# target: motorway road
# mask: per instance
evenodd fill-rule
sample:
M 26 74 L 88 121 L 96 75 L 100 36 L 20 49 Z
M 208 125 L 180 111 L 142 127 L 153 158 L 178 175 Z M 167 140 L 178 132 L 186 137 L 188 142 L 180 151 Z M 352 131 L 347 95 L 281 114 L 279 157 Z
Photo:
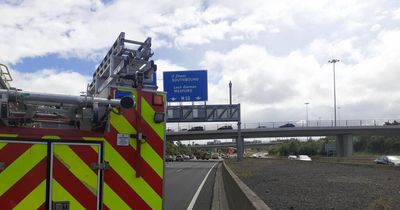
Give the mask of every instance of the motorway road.
M 165 195 L 164 204 L 165 210 L 185 210 L 189 208 L 190 203 L 194 204 L 193 209 L 200 209 L 205 210 L 210 209 L 211 205 L 213 188 L 215 177 L 216 167 L 219 162 L 209 161 L 192 161 L 188 162 L 166 162 L 165 185 Z M 213 166 L 215 165 L 211 171 L 202 188 L 196 199 L 194 197 L 200 186 L 207 174 Z

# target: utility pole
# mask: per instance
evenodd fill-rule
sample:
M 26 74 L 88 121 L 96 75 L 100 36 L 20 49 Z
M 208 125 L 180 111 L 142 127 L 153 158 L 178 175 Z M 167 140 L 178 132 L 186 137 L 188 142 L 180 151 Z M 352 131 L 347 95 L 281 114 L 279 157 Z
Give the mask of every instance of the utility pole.
M 306 107 L 306 126 L 307 128 L 309 124 L 308 121 L 309 121 L 308 118 L 308 108 L 309 102 L 305 102 L 307 103 L 304 103 Z
M 229 85 L 229 104 L 232 105 L 232 83 L 230 80 Z
M 336 117 L 336 91 L 335 76 L 335 65 L 338 61 L 339 62 L 341 61 L 338 59 L 331 59 L 333 60 L 329 60 L 328 62 L 333 64 L 333 77 L 334 93 L 334 124 L 335 128 L 337 124 Z
M 229 111 L 229 117 L 232 117 L 232 106 L 231 108 L 232 102 L 232 83 L 230 80 L 229 85 L 229 106 L 230 104 Z

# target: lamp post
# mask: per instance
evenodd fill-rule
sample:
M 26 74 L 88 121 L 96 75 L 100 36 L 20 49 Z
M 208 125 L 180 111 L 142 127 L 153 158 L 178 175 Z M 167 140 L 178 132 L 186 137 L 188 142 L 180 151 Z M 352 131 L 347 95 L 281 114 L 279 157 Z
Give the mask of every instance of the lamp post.
M 230 80 L 229 85 L 229 104 L 232 105 L 232 83 Z
M 336 119 L 336 91 L 335 76 L 335 64 L 341 60 L 337 59 L 331 59 L 333 60 L 329 60 L 328 62 L 333 64 L 333 77 L 334 93 L 334 126 L 338 125 L 337 124 Z
M 339 106 L 337 107 L 338 111 L 337 109 L 338 113 L 338 120 L 339 122 L 338 123 L 340 127 L 340 111 L 341 107 Z
M 308 108 L 309 102 L 305 102 L 307 103 L 304 103 L 306 107 L 306 127 L 308 127 Z
M 229 104 L 231 107 L 232 103 L 232 83 L 230 80 L 228 86 L 229 84 Z M 230 106 L 229 111 L 230 116 L 228 117 L 232 117 L 232 110 Z

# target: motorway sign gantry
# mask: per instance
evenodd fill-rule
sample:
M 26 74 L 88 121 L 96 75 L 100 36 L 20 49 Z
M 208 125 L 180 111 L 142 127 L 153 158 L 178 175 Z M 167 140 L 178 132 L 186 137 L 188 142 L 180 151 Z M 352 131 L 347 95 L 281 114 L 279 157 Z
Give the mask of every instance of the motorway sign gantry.
M 240 120 L 240 104 L 236 104 L 230 105 L 218 104 L 220 105 L 187 105 L 171 106 L 167 106 L 167 122 L 226 122 L 230 122 L 234 121 L 239 122 Z

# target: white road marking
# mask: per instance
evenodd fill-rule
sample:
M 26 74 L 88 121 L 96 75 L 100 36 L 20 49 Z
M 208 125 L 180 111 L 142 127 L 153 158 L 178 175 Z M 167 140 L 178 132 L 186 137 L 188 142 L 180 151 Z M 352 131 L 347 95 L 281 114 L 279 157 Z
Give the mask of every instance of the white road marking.
M 184 169 L 180 169 L 175 172 L 179 172 L 183 170 Z
M 217 163 L 214 163 L 214 164 L 208 172 L 202 182 L 194 195 L 194 196 L 191 201 L 187 209 L 188 210 L 192 210 L 202 188 L 205 182 L 211 171 Z

